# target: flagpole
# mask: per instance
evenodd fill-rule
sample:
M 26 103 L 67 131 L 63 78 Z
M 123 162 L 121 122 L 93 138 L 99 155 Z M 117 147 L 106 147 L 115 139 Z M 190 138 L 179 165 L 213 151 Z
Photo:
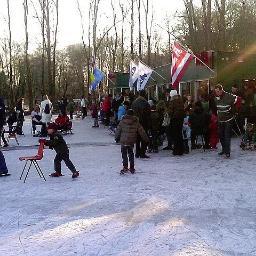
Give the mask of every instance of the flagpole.
M 147 67 L 151 69 L 152 69 L 153 73 L 154 72 L 159 76 L 166 81 L 168 80 L 166 79 L 153 69 L 140 60 L 138 61 L 140 62 Z M 157 80 L 155 80 L 152 78 L 155 82 Z
M 193 51 L 189 48 L 186 49 L 180 42 L 181 47 L 185 50 L 189 52 L 187 53 L 189 53 L 200 62 L 210 70 L 211 72 L 215 73 L 217 72 L 212 69 L 205 63 L 193 53 Z
M 177 37 L 169 31 L 168 31 L 158 24 L 157 25 L 157 26 L 166 31 L 166 32 L 174 37 L 176 41 L 178 41 L 182 48 L 187 51 L 195 58 L 210 70 L 211 72 L 215 73 L 217 72 L 212 69 L 205 63 L 193 53 L 193 52 L 187 45 L 187 50 L 183 45 Z

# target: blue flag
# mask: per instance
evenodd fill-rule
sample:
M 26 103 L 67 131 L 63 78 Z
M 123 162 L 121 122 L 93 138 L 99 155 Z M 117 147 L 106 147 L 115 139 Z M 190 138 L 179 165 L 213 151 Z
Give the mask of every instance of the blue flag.
M 91 90 L 96 90 L 96 89 L 99 84 L 104 78 L 104 73 L 100 70 L 98 68 L 94 68 L 93 75 L 94 75 L 94 79 L 91 84 L 91 86 L 90 84 Z

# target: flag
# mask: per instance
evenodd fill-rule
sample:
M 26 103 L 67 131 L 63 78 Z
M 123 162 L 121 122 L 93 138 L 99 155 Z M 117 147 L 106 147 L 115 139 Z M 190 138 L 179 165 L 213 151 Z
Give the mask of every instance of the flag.
M 173 89 L 176 89 L 178 87 L 179 83 L 183 76 L 190 62 L 192 61 L 193 57 L 193 56 L 184 49 L 179 43 L 175 42 L 174 43 L 172 47 L 172 64 L 171 71 L 172 81 L 172 85 Z
M 144 89 L 153 71 L 152 69 L 145 65 L 140 62 L 139 63 L 138 67 L 139 71 L 139 76 L 137 82 L 137 91 L 140 91 Z
M 130 64 L 130 75 L 129 84 L 130 90 L 132 90 L 134 86 L 135 81 L 139 78 L 139 66 L 133 61 L 131 61 Z
M 104 73 L 100 70 L 98 68 L 94 68 L 93 72 L 94 78 L 94 80 L 92 81 L 90 86 L 91 90 L 96 90 L 96 89 L 99 84 L 104 78 Z
M 95 79 L 95 77 L 93 73 L 94 72 L 90 72 L 90 78 L 89 76 L 90 82 L 91 84 Z

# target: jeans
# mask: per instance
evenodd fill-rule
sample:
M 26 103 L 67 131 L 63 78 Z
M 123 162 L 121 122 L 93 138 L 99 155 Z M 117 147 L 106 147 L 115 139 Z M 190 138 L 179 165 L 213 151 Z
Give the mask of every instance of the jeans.
M 233 121 L 229 121 L 227 122 L 219 122 L 218 125 L 219 136 L 222 147 L 222 151 L 226 154 L 230 154 L 231 140 L 232 131 Z
M 57 153 L 54 160 L 54 168 L 55 172 L 61 173 L 61 161 L 63 160 L 68 168 L 74 173 L 76 170 L 75 166 L 74 166 L 69 157 L 69 152 L 65 152 L 67 153 Z
M 132 168 L 133 170 L 134 166 L 134 159 L 133 146 L 128 146 L 122 145 L 121 148 L 122 157 L 123 161 L 123 166 L 124 168 L 128 168 L 128 158 L 129 156 L 130 168 Z

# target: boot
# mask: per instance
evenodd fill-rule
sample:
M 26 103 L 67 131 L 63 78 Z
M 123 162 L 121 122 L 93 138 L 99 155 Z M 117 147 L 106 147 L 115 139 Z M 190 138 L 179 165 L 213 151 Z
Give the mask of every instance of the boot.
M 49 175 L 52 177 L 58 177 L 62 176 L 61 172 L 55 172 Z
M 77 178 L 79 176 L 79 172 L 78 171 L 74 171 L 76 172 L 73 172 L 72 178 Z

